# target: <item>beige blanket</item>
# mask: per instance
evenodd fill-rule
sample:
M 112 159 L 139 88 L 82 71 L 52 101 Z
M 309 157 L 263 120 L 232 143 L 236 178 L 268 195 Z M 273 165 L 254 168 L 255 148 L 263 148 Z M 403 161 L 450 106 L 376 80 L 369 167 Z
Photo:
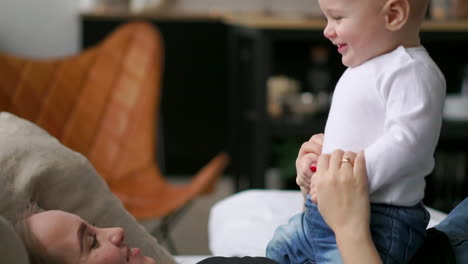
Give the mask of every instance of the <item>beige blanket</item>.
M 0 214 L 8 219 L 14 219 L 25 207 L 31 199 L 35 199 L 39 206 L 45 209 L 59 209 L 77 214 L 100 227 L 120 226 L 125 229 L 126 239 L 130 245 L 140 248 L 143 253 L 154 258 L 160 264 L 174 263 L 172 256 L 157 243 L 156 239 L 146 232 L 124 208 L 120 202 L 109 190 L 107 186 L 85 157 L 65 147 L 43 130 L 30 122 L 5 112 L 0 112 Z

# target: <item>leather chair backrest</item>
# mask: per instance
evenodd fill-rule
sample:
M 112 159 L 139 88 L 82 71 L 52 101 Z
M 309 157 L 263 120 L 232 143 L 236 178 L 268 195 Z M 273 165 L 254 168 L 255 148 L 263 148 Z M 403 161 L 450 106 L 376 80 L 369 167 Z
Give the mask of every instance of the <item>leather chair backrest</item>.
M 159 109 L 163 64 L 163 42 L 160 34 L 153 25 L 142 22 L 133 22 L 122 26 L 99 44 L 75 56 L 50 59 L 21 58 L 0 53 L 0 111 L 7 111 L 34 122 L 59 139 L 64 145 L 85 155 L 109 184 L 127 174 L 155 164 L 156 137 L 158 118 L 155 109 Z

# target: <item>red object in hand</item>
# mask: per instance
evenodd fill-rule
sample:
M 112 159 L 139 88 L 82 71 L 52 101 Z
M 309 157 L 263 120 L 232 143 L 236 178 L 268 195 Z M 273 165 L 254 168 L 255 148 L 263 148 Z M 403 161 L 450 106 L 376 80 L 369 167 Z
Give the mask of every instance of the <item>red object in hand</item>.
M 314 163 L 310 165 L 310 168 L 312 172 L 316 172 L 317 168 L 315 163 Z

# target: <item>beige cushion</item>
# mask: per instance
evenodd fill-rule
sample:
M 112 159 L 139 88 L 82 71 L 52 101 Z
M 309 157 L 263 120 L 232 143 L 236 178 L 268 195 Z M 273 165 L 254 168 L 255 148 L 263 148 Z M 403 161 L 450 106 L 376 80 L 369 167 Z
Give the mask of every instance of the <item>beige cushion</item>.
M 126 239 L 132 246 L 139 247 L 145 255 L 151 256 L 159 263 L 174 263 L 172 256 L 163 248 L 156 241 L 123 207 L 120 201 L 111 193 L 103 180 L 84 156 L 65 147 L 43 130 L 30 122 L 5 112 L 0 112 L 0 211 L 3 216 L 12 219 L 24 209 L 30 199 L 34 199 L 39 206 L 47 210 L 56 209 L 71 212 L 79 215 L 86 220 L 94 223 L 100 227 L 122 226 L 126 233 Z M 0 256 L 4 256 L 1 251 Z

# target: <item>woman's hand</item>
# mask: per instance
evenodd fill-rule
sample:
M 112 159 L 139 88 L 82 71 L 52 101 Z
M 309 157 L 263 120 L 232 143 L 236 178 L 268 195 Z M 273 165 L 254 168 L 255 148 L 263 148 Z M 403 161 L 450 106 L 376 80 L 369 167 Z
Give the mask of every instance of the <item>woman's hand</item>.
M 307 142 L 303 143 L 299 151 L 298 156 L 296 160 L 296 169 L 297 173 L 296 182 L 301 188 L 305 194 L 310 193 L 311 179 L 314 173 L 310 166 L 316 167 L 317 162 L 322 150 L 323 140 L 324 136 L 322 133 L 313 135 Z
M 382 262 L 373 242 L 370 231 L 370 205 L 368 189 L 368 181 L 364 153 L 362 151 L 357 154 L 350 152 L 344 152 L 340 150 L 336 150 L 330 155 L 321 155 L 318 160 L 317 171 L 314 176 L 314 180 L 317 188 L 317 201 L 318 209 L 325 221 L 334 232 L 336 237 L 337 244 L 343 259 L 344 263 L 350 264 L 359 263 L 380 264 Z
M 325 220 L 332 230 L 337 231 L 341 229 L 352 231 L 359 227 L 369 229 L 370 210 L 370 206 L 368 190 L 368 182 L 363 151 L 358 154 L 351 152 L 344 152 L 340 150 L 336 150 L 330 155 L 321 155 L 318 161 L 317 171 L 314 176 L 314 180 L 317 188 L 317 200 L 318 208 Z

